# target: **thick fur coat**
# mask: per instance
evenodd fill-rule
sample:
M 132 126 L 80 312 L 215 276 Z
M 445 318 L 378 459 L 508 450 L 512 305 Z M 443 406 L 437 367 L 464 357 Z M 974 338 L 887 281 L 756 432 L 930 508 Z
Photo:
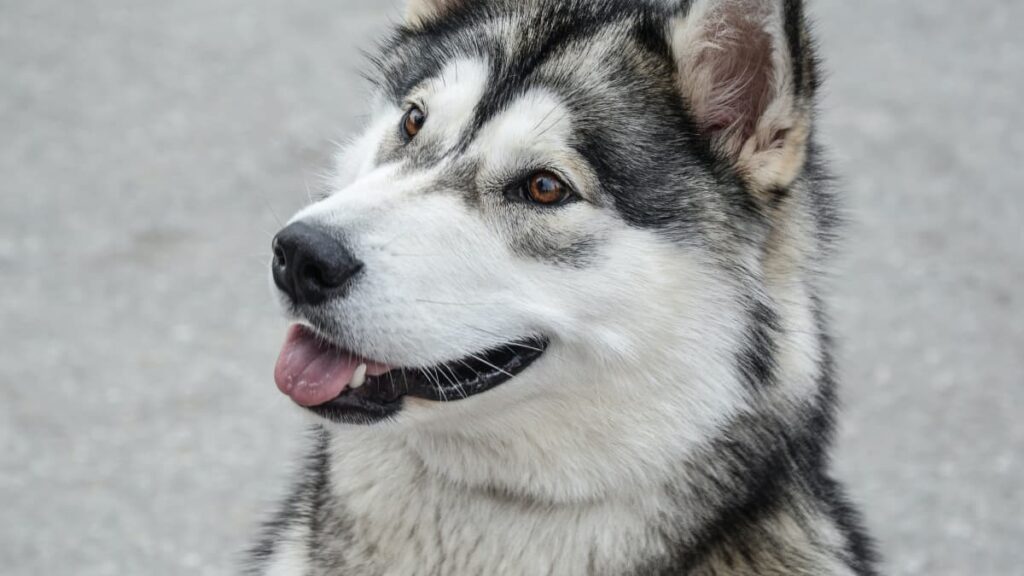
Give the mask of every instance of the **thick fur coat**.
M 869 542 L 828 468 L 835 409 L 835 372 L 823 292 L 836 218 L 829 176 L 815 142 L 813 111 L 818 76 L 812 41 L 800 0 L 411 0 L 406 21 L 379 49 L 371 75 L 375 88 L 369 126 L 340 153 L 330 191 L 291 220 L 324 232 L 356 262 L 342 289 L 312 300 L 275 276 L 283 309 L 329 347 L 395 369 L 362 388 L 366 365 L 361 365 L 344 390 L 373 398 L 365 387 L 394 390 L 386 402 L 314 408 L 313 447 L 294 489 L 250 555 L 248 573 L 270 576 L 499 575 L 875 575 Z M 473 390 L 451 364 L 461 358 L 498 362 L 485 351 L 506 350 L 506 357 L 535 348 L 528 367 Z M 411 394 L 393 375 L 415 375 L 436 386 L 439 397 Z

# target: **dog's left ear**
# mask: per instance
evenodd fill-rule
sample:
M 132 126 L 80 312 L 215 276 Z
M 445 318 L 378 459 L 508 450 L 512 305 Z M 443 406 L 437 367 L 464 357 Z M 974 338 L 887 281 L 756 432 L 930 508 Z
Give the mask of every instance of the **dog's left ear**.
M 408 0 L 406 7 L 406 24 L 413 27 L 420 25 L 432 19 L 443 15 L 446 11 L 467 0 Z
M 678 81 L 693 118 L 718 154 L 732 162 L 751 188 L 762 195 L 791 185 L 803 168 L 811 125 L 812 101 L 815 83 L 815 61 L 808 41 L 801 0 L 691 0 L 687 9 L 671 23 L 672 46 L 678 67 Z

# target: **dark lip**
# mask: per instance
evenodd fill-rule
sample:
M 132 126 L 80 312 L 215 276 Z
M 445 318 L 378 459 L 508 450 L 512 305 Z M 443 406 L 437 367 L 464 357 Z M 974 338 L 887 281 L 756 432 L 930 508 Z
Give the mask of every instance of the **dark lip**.
M 548 338 L 531 337 L 513 341 L 460 359 L 424 368 L 397 368 L 378 377 L 368 377 L 364 385 L 357 389 L 347 389 L 338 397 L 328 403 L 308 408 L 313 412 L 332 421 L 357 424 L 369 424 L 391 417 L 400 411 L 404 399 L 408 397 L 440 402 L 455 402 L 489 391 L 514 378 L 544 354 L 549 344 Z

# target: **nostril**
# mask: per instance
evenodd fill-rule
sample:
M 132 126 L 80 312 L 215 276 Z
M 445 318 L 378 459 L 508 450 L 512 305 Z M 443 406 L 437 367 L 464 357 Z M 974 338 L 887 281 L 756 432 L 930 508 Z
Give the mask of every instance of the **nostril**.
M 287 259 L 285 251 L 278 243 L 275 243 L 273 250 L 274 264 L 279 267 L 286 267 L 287 263 Z

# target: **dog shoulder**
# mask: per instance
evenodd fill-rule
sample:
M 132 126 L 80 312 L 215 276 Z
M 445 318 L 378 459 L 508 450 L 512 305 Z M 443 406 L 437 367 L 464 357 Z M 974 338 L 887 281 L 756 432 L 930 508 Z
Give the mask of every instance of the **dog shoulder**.
M 273 517 L 264 523 L 255 544 L 245 554 L 242 570 L 243 576 L 303 576 L 310 573 L 311 545 L 316 535 L 313 528 L 327 482 L 329 466 L 327 451 L 327 435 L 318 428 L 311 433 L 314 438 L 313 447 L 301 463 L 297 477 L 288 496 L 279 506 Z

